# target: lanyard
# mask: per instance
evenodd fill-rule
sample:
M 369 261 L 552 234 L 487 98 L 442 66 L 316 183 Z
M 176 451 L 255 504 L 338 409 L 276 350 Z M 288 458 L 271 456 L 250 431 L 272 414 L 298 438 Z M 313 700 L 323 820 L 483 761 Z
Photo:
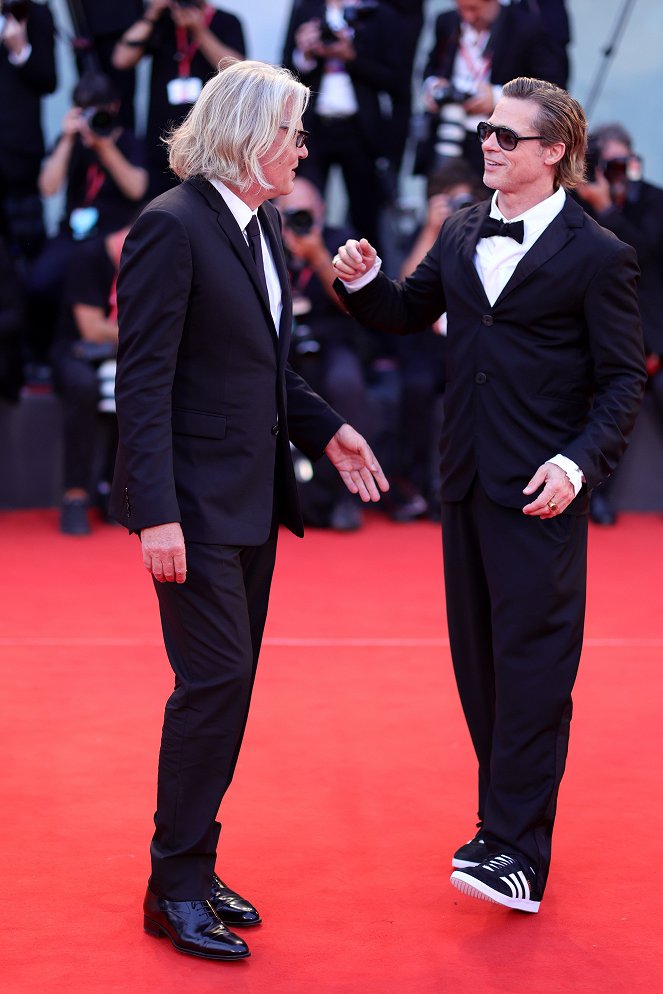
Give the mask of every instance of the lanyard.
M 106 174 L 97 163 L 92 163 L 88 168 L 86 174 L 86 186 L 84 202 L 84 206 L 88 206 L 92 204 L 96 198 L 106 179 Z
M 472 80 L 475 84 L 486 79 L 488 76 L 491 58 L 484 56 L 489 40 L 488 32 L 483 32 L 478 36 L 476 45 L 470 46 L 463 41 L 460 42 L 459 49 L 459 53 L 464 61 L 469 75 Z
M 176 39 L 177 51 L 175 58 L 178 63 L 178 75 L 181 79 L 190 77 L 191 63 L 199 47 L 197 41 L 189 41 L 186 27 L 176 26 Z M 211 22 L 215 11 L 211 6 L 206 5 L 204 12 L 205 27 L 209 28 Z

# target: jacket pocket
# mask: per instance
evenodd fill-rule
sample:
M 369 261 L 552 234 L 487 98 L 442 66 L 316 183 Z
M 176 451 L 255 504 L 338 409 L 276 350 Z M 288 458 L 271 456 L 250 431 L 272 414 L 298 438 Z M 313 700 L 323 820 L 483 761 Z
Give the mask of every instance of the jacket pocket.
M 180 409 L 172 409 L 172 433 L 206 438 L 219 439 L 226 438 L 227 418 L 223 415 Z

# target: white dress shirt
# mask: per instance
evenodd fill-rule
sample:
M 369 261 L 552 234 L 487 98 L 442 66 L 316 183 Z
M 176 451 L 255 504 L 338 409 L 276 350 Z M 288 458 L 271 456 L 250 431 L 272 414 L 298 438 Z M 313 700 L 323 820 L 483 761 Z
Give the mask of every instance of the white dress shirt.
M 564 207 L 567 193 L 560 187 L 555 193 L 517 217 L 509 218 L 509 221 L 522 220 L 524 225 L 524 239 L 522 244 L 509 237 L 497 235 L 479 239 L 475 252 L 474 263 L 491 306 L 495 303 L 522 258 Z M 547 460 L 561 468 L 567 475 L 577 496 L 583 482 L 583 472 L 573 461 L 559 453 Z M 360 289 L 374 279 L 381 266 L 381 261 L 378 257 L 373 267 L 359 279 L 350 284 L 344 284 L 349 292 Z M 497 206 L 498 192 L 492 198 L 490 216 L 507 222 Z
M 282 310 L 282 299 L 281 286 L 269 243 L 265 237 L 258 219 L 259 226 L 264 269 L 270 305 L 270 310 L 277 334 Z M 221 180 L 211 179 L 211 183 L 220 194 L 234 217 L 243 234 L 245 241 L 249 244 L 245 229 L 253 216 L 258 214 L 253 211 L 227 186 Z

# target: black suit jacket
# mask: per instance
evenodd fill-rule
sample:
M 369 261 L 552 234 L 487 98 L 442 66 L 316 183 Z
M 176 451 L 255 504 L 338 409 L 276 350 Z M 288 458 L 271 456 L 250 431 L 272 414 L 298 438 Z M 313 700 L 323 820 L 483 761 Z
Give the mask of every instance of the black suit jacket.
M 503 85 L 517 76 L 528 76 L 546 80 L 565 87 L 567 79 L 567 64 L 563 46 L 549 35 L 540 16 L 518 5 L 501 8 L 492 30 L 488 44 L 491 60 L 490 82 L 495 85 Z M 429 55 L 424 74 L 425 78 L 432 75 L 450 79 L 460 39 L 460 18 L 456 10 L 439 14 L 435 27 L 435 44 Z
M 318 457 L 343 420 L 287 366 L 292 319 L 291 298 L 281 240 L 279 214 L 269 202 L 259 209 L 260 222 L 269 241 L 282 284 L 283 310 L 278 337 L 248 244 L 221 196 L 206 180 L 194 178 L 155 199 L 142 213 L 125 242 L 118 285 L 120 335 L 116 391 L 120 442 L 112 499 L 112 512 L 132 530 L 180 520 L 186 540 L 219 544 L 260 545 L 269 537 L 276 490 L 279 518 L 298 535 L 303 531 L 288 437 L 310 458 Z
M 441 312 L 448 311 L 447 376 L 441 455 L 442 497 L 448 501 L 462 500 L 477 473 L 489 498 L 503 506 L 521 507 L 530 500 L 521 492 L 538 466 L 560 452 L 581 467 L 590 490 L 610 474 L 622 453 L 639 407 L 646 377 L 637 296 L 638 267 L 634 250 L 590 219 L 569 196 L 562 210 L 522 259 L 494 305 L 490 305 L 473 262 L 479 230 L 491 207 L 488 202 L 461 211 L 446 220 L 436 243 L 412 276 L 403 283 L 394 283 L 382 274 L 364 289 L 348 294 L 336 284 L 349 309 L 361 322 L 399 333 L 414 332 L 432 323 Z M 588 506 L 585 487 L 570 506 L 572 513 L 582 513 Z

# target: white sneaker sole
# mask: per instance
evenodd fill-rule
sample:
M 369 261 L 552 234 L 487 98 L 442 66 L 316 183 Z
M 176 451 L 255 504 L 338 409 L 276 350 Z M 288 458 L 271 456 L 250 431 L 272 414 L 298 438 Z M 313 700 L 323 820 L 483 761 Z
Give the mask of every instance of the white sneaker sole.
M 477 861 L 472 861 L 460 859 L 453 857 L 451 863 L 454 868 L 466 868 L 475 867 L 481 864 Z
M 452 874 L 450 879 L 453 886 L 462 893 L 468 896 L 502 905 L 512 909 L 532 913 L 538 913 L 540 902 L 524 898 L 512 898 L 507 896 L 469 875 L 457 871 Z

